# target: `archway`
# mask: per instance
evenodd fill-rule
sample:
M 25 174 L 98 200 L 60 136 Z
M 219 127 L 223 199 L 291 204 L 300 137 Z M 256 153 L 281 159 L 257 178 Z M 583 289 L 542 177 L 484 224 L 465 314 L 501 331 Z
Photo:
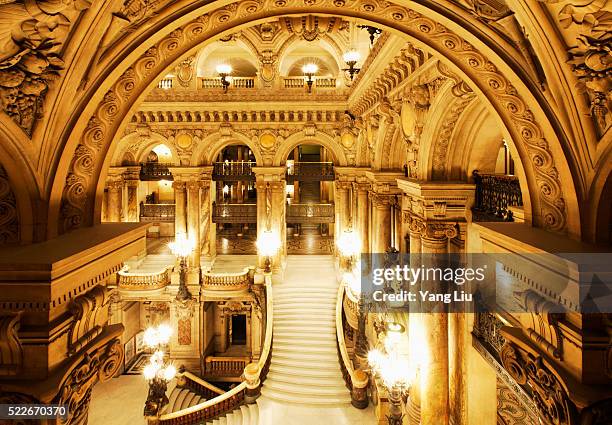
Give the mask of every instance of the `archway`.
M 407 35 L 438 55 L 453 71 L 465 76 L 476 92 L 486 98 L 491 107 L 499 114 L 507 130 L 516 142 L 520 159 L 525 163 L 536 224 L 558 231 L 568 231 L 574 235 L 579 234 L 577 194 L 573 188 L 563 190 L 559 181 L 572 182 L 570 166 L 563 156 L 563 148 L 567 145 L 564 134 L 555 121 L 545 118 L 550 111 L 529 76 L 505 51 L 485 27 L 477 34 L 461 29 L 447 17 L 432 8 L 416 5 L 414 11 L 399 5 L 380 7 L 373 4 L 359 10 L 356 3 L 347 4 L 342 1 L 332 5 L 324 2 L 309 7 L 307 12 L 324 15 L 341 15 L 362 20 L 381 27 Z M 66 169 L 71 176 L 75 176 L 74 164 L 79 162 L 79 156 L 85 154 L 94 158 L 87 173 L 79 172 L 77 178 L 57 175 L 53 185 L 52 198 L 63 200 L 50 206 L 49 223 L 57 222 L 59 228 L 49 227 L 50 235 L 92 222 L 93 197 L 75 194 L 93 194 L 101 188 L 91 176 L 104 176 L 104 166 L 115 132 L 124 126 L 123 120 L 116 118 L 133 106 L 144 92 L 154 85 L 155 76 L 205 41 L 237 30 L 242 26 L 264 22 L 267 18 L 296 12 L 295 5 L 289 2 L 276 2 L 275 6 L 248 2 L 242 2 L 230 8 L 215 3 L 196 8 L 188 15 L 177 16 L 172 25 L 152 25 L 157 30 L 156 43 L 151 39 L 143 44 L 129 38 L 117 44 L 119 48 L 131 43 L 139 46 L 110 72 L 100 76 L 106 88 L 113 81 L 113 93 L 121 93 L 122 100 L 117 96 L 107 96 L 98 106 L 89 105 L 88 109 L 111 125 L 90 122 L 88 113 L 81 117 L 76 126 L 85 130 L 80 141 L 69 139 L 66 152 L 77 152 L 73 160 L 67 154 L 61 159 L 74 165 L 59 168 Z M 104 141 L 94 148 L 89 141 L 92 137 Z M 158 45 L 155 54 L 145 46 Z M 206 17 L 187 22 L 197 15 Z M 79 143 L 87 149 L 76 149 Z M 101 61 L 101 65 L 109 65 L 107 61 Z M 434 18 L 425 17 L 423 12 Z M 181 25 L 181 32 L 175 31 Z M 104 96 L 92 96 L 97 99 Z

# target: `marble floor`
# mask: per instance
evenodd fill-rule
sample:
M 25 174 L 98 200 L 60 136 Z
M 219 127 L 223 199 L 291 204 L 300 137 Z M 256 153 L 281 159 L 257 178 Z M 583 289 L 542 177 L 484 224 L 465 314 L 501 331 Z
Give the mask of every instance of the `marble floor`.
M 146 400 L 148 391 L 148 386 L 142 375 L 122 375 L 106 382 L 95 385 L 92 392 L 92 397 L 89 412 L 89 425 L 138 425 L 145 424 L 143 413 L 144 404 Z

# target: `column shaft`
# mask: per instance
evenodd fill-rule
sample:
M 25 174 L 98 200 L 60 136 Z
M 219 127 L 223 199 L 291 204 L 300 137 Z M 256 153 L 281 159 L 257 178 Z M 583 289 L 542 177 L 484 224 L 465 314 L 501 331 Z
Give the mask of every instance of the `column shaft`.
M 200 241 L 200 183 L 197 181 L 190 181 L 186 183 L 187 193 L 187 233 L 189 238 L 195 241 L 195 246 L 191 258 L 191 266 L 196 268 L 200 267 L 201 246 Z
M 368 233 L 369 217 L 368 192 L 368 185 L 358 185 L 357 192 L 357 206 L 356 210 L 357 218 L 357 227 L 362 243 L 362 253 L 366 253 L 369 252 L 369 231 Z
M 175 193 L 175 235 L 183 234 L 187 234 L 186 217 L 186 187 L 185 182 L 179 181 L 174 181 L 173 186 Z
M 108 220 L 111 222 L 121 222 L 122 191 L 122 183 L 123 182 L 119 181 L 109 183 L 108 192 Z

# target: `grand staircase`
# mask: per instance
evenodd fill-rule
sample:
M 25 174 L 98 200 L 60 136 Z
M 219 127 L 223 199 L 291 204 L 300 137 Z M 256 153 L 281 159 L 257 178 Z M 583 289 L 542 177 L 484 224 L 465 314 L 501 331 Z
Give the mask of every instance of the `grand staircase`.
M 352 402 L 341 373 L 337 351 L 335 321 L 335 305 L 338 288 L 335 276 L 333 260 L 331 256 L 310 256 L 289 256 L 283 282 L 274 286 L 274 315 L 273 328 L 274 342 L 270 370 L 262 388 L 262 396 L 280 402 L 310 405 L 348 405 Z
M 223 417 L 207 422 L 210 425 L 259 425 L 259 409 L 257 404 L 250 404 L 246 405 L 241 405 L 240 408 L 235 410 Z

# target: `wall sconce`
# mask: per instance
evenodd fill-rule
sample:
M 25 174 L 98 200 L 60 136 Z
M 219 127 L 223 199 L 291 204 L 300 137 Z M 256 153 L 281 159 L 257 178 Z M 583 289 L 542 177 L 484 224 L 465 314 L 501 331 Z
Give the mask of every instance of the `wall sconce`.
M 342 70 L 348 73 L 352 81 L 355 75 L 360 71 L 360 68 L 357 68 L 356 65 L 360 59 L 360 53 L 356 50 L 352 49 L 345 53 L 344 52 L 343 58 L 345 62 L 349 67 Z
M 227 93 L 228 88 L 230 84 L 229 78 L 231 74 L 232 70 L 232 69 L 231 65 L 227 64 L 220 64 L 216 66 L 216 71 L 221 79 L 221 82 L 224 92 Z
M 306 82 L 308 87 L 308 93 L 312 93 L 312 86 L 314 81 L 314 77 L 318 70 L 318 66 L 316 64 L 312 63 L 308 63 L 302 67 L 302 71 L 304 74 L 306 78 Z

